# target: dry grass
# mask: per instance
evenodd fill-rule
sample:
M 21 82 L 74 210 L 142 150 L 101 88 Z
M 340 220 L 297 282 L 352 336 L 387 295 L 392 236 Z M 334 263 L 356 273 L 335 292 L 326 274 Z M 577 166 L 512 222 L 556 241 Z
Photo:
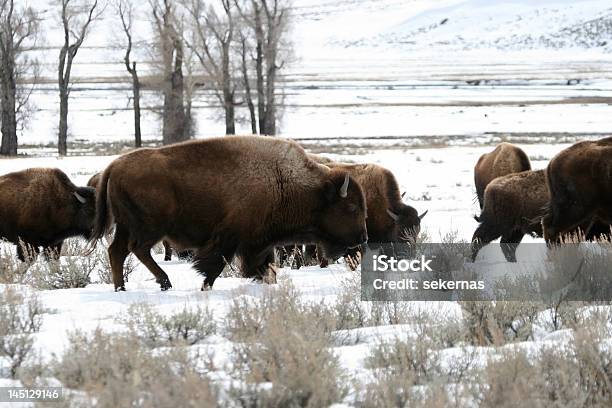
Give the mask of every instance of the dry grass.
M 152 353 L 146 348 L 140 345 L 139 339 L 129 334 L 108 334 L 98 330 L 91 334 L 76 332 L 69 334 L 69 344 L 63 355 L 52 364 L 54 374 L 64 386 L 85 393 L 74 396 L 71 405 L 82 406 L 91 406 L 95 401 L 95 406 L 112 408 L 133 406 L 152 407 L 210 407 L 217 406 L 217 391 L 211 384 L 208 377 L 196 370 L 195 363 L 183 348 L 175 348 L 165 351 Z
M 216 326 L 212 312 L 207 306 L 197 306 L 193 307 L 185 305 L 181 311 L 168 315 L 164 315 L 156 311 L 149 303 L 137 303 L 130 306 L 125 314 L 119 318 L 119 321 L 127 326 L 133 337 L 138 338 L 145 346 L 153 348 L 164 346 L 192 345 L 197 343 L 216 332 Z
M 42 322 L 43 307 L 35 295 L 27 295 L 7 285 L 0 294 L 0 356 L 8 361 L 8 375 L 12 378 L 17 377 L 21 368 L 33 351 L 33 340 L 32 336 L 40 330 Z M 0 366 L 0 372 L 2 372 L 2 366 Z
M 249 407 L 284 406 L 289 407 L 321 407 L 341 402 L 348 391 L 338 359 L 330 350 L 331 332 L 334 326 L 323 305 L 306 303 L 300 297 L 296 288 L 286 281 L 259 299 L 251 300 L 241 297 L 236 298 L 230 308 L 227 320 L 227 334 L 235 343 L 232 355 L 233 376 L 241 383 L 232 387 L 230 393 L 238 406 Z
M 26 275 L 29 264 L 20 262 L 17 258 L 16 252 L 13 245 L 0 240 L 0 283 L 7 284 L 19 284 L 24 283 L 26 279 Z

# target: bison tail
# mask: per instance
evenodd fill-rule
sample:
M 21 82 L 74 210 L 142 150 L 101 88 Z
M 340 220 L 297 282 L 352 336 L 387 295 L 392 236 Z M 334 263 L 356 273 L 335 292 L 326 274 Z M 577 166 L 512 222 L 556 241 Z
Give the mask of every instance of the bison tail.
M 110 175 L 110 165 L 104 172 L 100 180 L 96 197 L 96 212 L 93 229 L 90 239 L 90 243 L 94 246 L 98 240 L 102 239 L 110 228 L 110 221 L 111 217 L 109 213 L 107 193 L 108 191 L 108 182 Z

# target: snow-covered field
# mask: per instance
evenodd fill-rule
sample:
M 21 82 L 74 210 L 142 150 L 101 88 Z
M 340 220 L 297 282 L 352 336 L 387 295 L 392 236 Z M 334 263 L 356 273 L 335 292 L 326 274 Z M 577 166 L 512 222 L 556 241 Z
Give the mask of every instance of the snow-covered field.
M 553 156 L 574 141 L 612 133 L 612 5 L 606 0 L 489 1 L 485 0 L 304 0 L 295 2 L 295 59 L 283 76 L 286 98 L 280 134 L 301 141 L 307 149 L 340 160 L 378 163 L 392 170 L 406 194 L 405 201 L 419 211 L 430 210 L 422 224 L 433 242 L 454 231 L 460 239 L 469 241 L 476 226 L 473 215 L 478 213 L 472 171 L 478 157 L 502 139 L 515 142 L 528 153 L 534 169 L 544 168 Z M 0 174 L 31 167 L 59 167 L 81 186 L 117 156 L 101 156 L 87 147 L 91 144 L 130 140 L 132 126 L 128 83 L 121 62 L 122 51 L 113 47 L 112 18 L 109 12 L 97 25 L 76 59 L 70 109 L 70 141 L 78 142 L 83 154 L 58 159 L 49 145 L 55 141 L 58 108 L 54 72 L 58 40 L 56 24 L 48 19 L 45 49 L 36 52 L 45 61 L 43 74 L 49 81 L 37 88 L 32 99 L 38 108 L 32 123 L 20 140 L 28 157 L 0 160 Z M 162 293 L 150 274 L 140 263 L 126 286 L 128 292 L 114 293 L 110 284 L 91 284 L 87 288 L 38 291 L 40 298 L 47 310 L 40 332 L 35 335 L 35 346 L 45 358 L 62 352 L 67 342 L 67 330 L 118 330 L 116 317 L 126 312 L 130 304 L 147 302 L 166 315 L 193 304 L 208 304 L 218 322 L 223 322 L 232 300 L 238 295 L 257 298 L 273 288 L 237 278 L 219 278 L 211 292 L 200 292 L 201 278 L 187 264 L 175 260 L 165 263 L 159 254 L 155 258 L 169 275 L 174 289 Z M 350 274 L 342 263 L 327 268 L 281 269 L 280 276 L 293 282 L 305 299 L 333 301 Z M 343 368 L 350 376 L 363 376 L 366 352 L 381 341 L 414 330 L 409 324 L 358 329 L 360 341 L 355 345 L 334 347 Z M 199 138 L 222 134 L 223 124 L 209 96 L 203 89 L 196 94 L 195 107 Z M 149 90 L 144 92 L 143 137 L 150 142 L 160 139 L 159 119 L 153 108 L 160 104 L 159 95 Z M 212 352 L 219 366 L 228 361 L 232 342 L 221 335 L 212 336 L 196 346 Z M 561 344 L 572 334 L 567 330 L 556 332 L 539 327 L 533 340 L 516 346 L 533 349 L 542 344 Z M 460 313 L 456 303 L 431 302 L 408 305 L 446 316 Z M 45 16 L 51 19 L 56 13 L 51 2 L 40 0 L 31 2 L 47 9 Z M 151 34 L 143 14 L 138 23 L 142 40 Z M 143 72 L 151 71 L 146 54 L 141 54 Z M 453 349 L 445 351 L 452 361 Z
M 169 276 L 174 288 L 162 293 L 149 272 L 140 263 L 126 286 L 127 292 L 116 294 L 110 284 L 91 284 L 85 288 L 38 291 L 39 297 L 50 312 L 44 315 L 44 322 L 40 332 L 35 335 L 35 345 L 44 357 L 62 353 L 67 344 L 66 333 L 77 329 L 88 331 L 100 327 L 106 330 L 118 330 L 117 318 L 126 312 L 131 304 L 144 302 L 152 304 L 156 309 L 165 314 L 177 313 L 187 305 L 208 305 L 221 326 L 232 301 L 238 296 L 259 297 L 270 287 L 239 278 L 218 278 L 212 291 L 200 293 L 202 278 L 191 269 L 190 264 L 177 261 L 163 262 L 163 255 L 155 255 L 156 259 Z M 404 200 L 419 211 L 430 210 L 422 225 L 433 242 L 438 242 L 446 233 L 457 232 L 458 239 L 469 240 L 477 224 L 472 216 L 478 212 L 473 183 L 473 165 L 481 154 L 491 150 L 491 146 L 479 147 L 450 147 L 401 150 L 386 149 L 354 155 L 329 155 L 335 159 L 378 163 L 392 170 L 397 177 L 403 191 L 408 192 Z M 306 300 L 332 302 L 343 287 L 342 282 L 354 275 L 341 262 L 326 269 L 307 267 L 298 271 L 283 267 L 280 273 L 280 279 L 290 279 Z M 400 325 L 356 329 L 351 335 L 361 340 L 356 344 L 339 346 L 334 348 L 346 373 L 357 378 L 363 375 L 365 358 L 370 347 L 411 330 L 410 326 Z M 50 158 L 43 157 L 0 160 L 0 174 L 25 168 L 43 166 L 59 167 L 79 184 L 85 184 L 89 177 L 107 165 L 114 157 L 89 156 L 85 157 Z M 519 144 L 529 155 L 534 168 L 543 168 L 549 159 L 569 144 Z M 225 337 L 218 335 L 209 338 L 197 347 L 213 354 L 219 368 L 229 361 L 228 351 L 233 344 Z M 449 316 L 459 314 L 457 304 L 429 302 L 425 304 L 414 303 L 415 310 L 423 308 L 433 315 Z M 534 347 L 553 338 L 559 339 L 560 334 L 540 330 L 538 337 L 530 345 Z M 533 238 L 525 237 L 524 242 L 532 242 Z

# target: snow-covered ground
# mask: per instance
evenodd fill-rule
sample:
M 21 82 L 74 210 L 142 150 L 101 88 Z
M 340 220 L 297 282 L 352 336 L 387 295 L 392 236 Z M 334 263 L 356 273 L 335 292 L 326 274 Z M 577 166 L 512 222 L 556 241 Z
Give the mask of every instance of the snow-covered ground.
M 502 139 L 515 142 L 528 153 L 534 169 L 544 168 L 552 157 L 575 140 L 612 133 L 612 6 L 608 0 L 489 1 L 485 0 L 303 0 L 295 2 L 295 60 L 282 77 L 287 100 L 280 133 L 301 142 L 310 150 L 340 160 L 380 163 L 394 172 L 408 203 L 419 211 L 430 210 L 422 224 L 433 241 L 455 230 L 460 239 L 470 240 L 476 225 L 472 215 L 479 213 L 473 183 L 473 167 L 478 157 Z M 220 278 L 211 292 L 200 292 L 201 278 L 187 264 L 176 261 L 166 262 L 155 256 L 175 287 L 162 294 L 148 271 L 140 264 L 122 294 L 113 292 L 111 285 L 94 284 L 85 288 L 39 292 L 42 302 L 49 309 L 35 345 L 45 355 L 61 352 L 66 343 L 66 330 L 115 329 L 115 319 L 133 303 L 147 301 L 166 314 L 180 309 L 186 304 L 206 303 L 220 322 L 237 293 L 258 297 L 270 288 L 239 278 Z M 128 81 L 121 64 L 122 51 L 115 48 L 110 8 L 76 57 L 69 118 L 71 139 L 87 149 L 89 143 L 129 141 L 132 128 Z M 58 96 L 53 80 L 58 41 L 56 24 L 48 19 L 45 49 L 36 52 L 44 62 L 44 75 L 50 81 L 37 88 L 32 99 L 39 109 L 20 141 L 28 145 L 54 143 L 57 126 Z M 0 174 L 31 167 L 58 167 L 83 186 L 91 175 L 103 169 L 116 156 L 98 156 L 86 151 L 86 156 L 55 157 L 51 148 L 29 147 L 23 150 L 31 156 L 14 159 L 0 159 Z M 291 279 L 306 299 L 333 299 L 350 273 L 340 263 L 325 269 L 310 267 L 296 271 L 284 268 L 279 275 Z M 334 348 L 347 372 L 360 373 L 367 350 L 378 341 L 409 330 L 407 326 L 362 328 L 362 344 Z M 199 138 L 221 134 L 224 126 L 210 98 L 203 89 L 196 94 L 195 107 Z M 147 89 L 144 93 L 143 135 L 149 142 L 160 139 L 159 118 L 152 108 L 160 104 L 159 95 Z M 219 336 L 206 340 L 204 347 L 219 351 L 218 358 L 227 358 L 229 340 Z M 459 311 L 455 303 L 430 303 L 426 308 L 448 314 Z M 541 332 L 535 342 L 564 341 L 566 333 Z M 140 39 L 147 39 L 151 33 L 143 13 L 138 21 Z M 52 1 L 32 0 L 32 4 L 46 8 L 47 19 L 56 14 Z M 143 74 L 150 71 L 149 57 L 141 52 Z
M 114 293 L 112 285 L 94 284 L 82 289 L 69 289 L 39 292 L 41 299 L 52 312 L 46 315 L 41 331 L 36 337 L 36 346 L 46 355 L 62 352 L 66 340 L 65 332 L 76 329 L 91 330 L 100 327 L 112 329 L 118 316 L 133 303 L 150 302 L 166 314 L 181 308 L 187 303 L 207 303 L 212 309 L 217 320 L 222 321 L 231 301 L 238 292 L 258 296 L 266 290 L 265 286 L 238 278 L 219 278 L 211 292 L 200 292 L 202 278 L 193 271 L 189 264 L 176 261 L 164 262 L 159 254 L 155 259 L 169 275 L 174 287 L 169 292 L 161 292 L 149 272 L 141 265 L 126 285 L 127 293 Z M 404 200 L 419 211 L 430 210 L 423 222 L 423 228 L 435 243 L 448 233 L 456 232 L 459 239 L 469 241 L 476 226 L 473 216 L 478 210 L 473 183 L 473 166 L 480 155 L 491 150 L 491 146 L 481 147 L 452 146 L 441 148 L 427 148 L 404 150 L 381 150 L 355 155 L 328 155 L 334 159 L 378 163 L 392 170 L 397 177 L 402 191 L 408 192 Z M 341 290 L 341 282 L 351 274 L 343 264 L 336 264 L 327 269 L 309 267 L 296 271 L 285 267 L 281 272 L 281 277 L 289 277 L 308 300 L 331 299 Z M 47 166 L 61 168 L 78 184 L 84 185 L 90 176 L 104 168 L 114 157 L 89 156 L 85 157 L 50 158 L 43 157 L 0 160 L 0 174 L 31 167 Z M 519 146 L 527 152 L 534 168 L 543 168 L 551 157 L 568 145 L 527 144 Z M 339 347 L 341 361 L 347 370 L 357 371 L 363 368 L 364 352 L 357 359 L 353 348 Z M 389 339 L 404 328 L 379 328 Z M 366 331 L 372 343 L 382 340 L 375 328 Z M 447 313 L 456 306 L 432 303 L 433 312 L 440 307 Z M 227 339 L 215 337 L 213 347 L 227 347 Z M 532 242 L 533 238 L 525 237 L 525 242 Z M 358 346 L 367 349 L 367 343 Z

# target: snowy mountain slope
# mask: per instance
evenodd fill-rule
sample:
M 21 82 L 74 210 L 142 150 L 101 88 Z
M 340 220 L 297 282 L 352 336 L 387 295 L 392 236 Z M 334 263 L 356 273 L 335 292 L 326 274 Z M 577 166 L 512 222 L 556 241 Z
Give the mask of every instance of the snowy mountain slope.
M 603 0 L 573 1 L 566 0 L 526 1 L 445 0 L 441 1 L 415 1 L 410 11 L 399 10 L 393 5 L 389 5 L 384 12 L 386 16 L 387 28 L 382 28 L 377 34 L 366 33 L 357 40 L 339 40 L 346 46 L 362 45 L 379 46 L 394 46 L 411 49 L 426 49 L 432 47 L 440 47 L 461 50 L 479 48 L 507 49 L 564 48 L 593 48 L 602 47 L 607 52 L 611 51 L 612 27 L 612 4 Z

